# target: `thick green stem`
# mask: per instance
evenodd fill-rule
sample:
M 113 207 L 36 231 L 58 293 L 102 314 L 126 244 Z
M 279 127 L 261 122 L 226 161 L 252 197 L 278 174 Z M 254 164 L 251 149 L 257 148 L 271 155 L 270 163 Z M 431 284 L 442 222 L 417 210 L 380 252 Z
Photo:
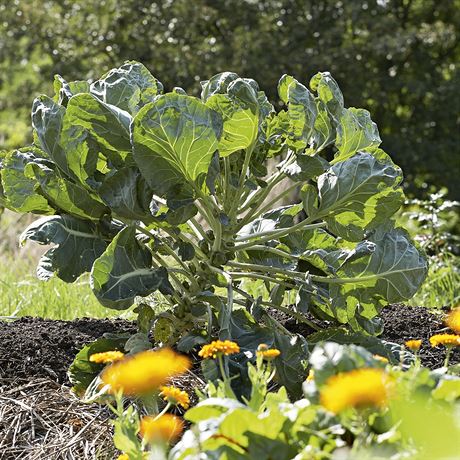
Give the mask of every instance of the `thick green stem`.
M 258 273 L 246 272 L 228 272 L 232 277 L 234 279 L 245 278 L 249 278 L 258 279 L 269 282 L 278 284 L 284 286 L 288 288 L 292 288 L 294 286 L 293 283 L 286 282 L 285 280 L 282 280 Z
M 247 173 L 252 155 L 254 149 L 256 144 L 256 139 L 248 148 L 247 148 L 245 152 L 245 156 L 243 166 L 240 173 L 240 176 L 237 190 L 230 207 L 229 214 L 231 221 L 238 213 L 238 207 L 244 190 L 244 183 L 246 179 Z
M 262 243 L 268 241 L 282 237 L 301 229 L 310 229 L 321 228 L 326 226 L 325 222 L 321 222 L 313 224 L 307 219 L 291 227 L 286 228 L 277 230 L 262 232 L 238 237 L 235 241 L 242 241 L 256 239 L 258 240 L 254 241 L 250 241 L 246 243 L 240 244 L 235 246 L 235 250 L 242 250 Z
M 238 211 L 238 214 L 244 213 L 246 211 L 251 208 L 256 207 L 262 203 L 266 198 L 274 187 L 280 182 L 284 179 L 284 174 L 278 173 L 268 182 L 266 187 L 258 190 L 251 195 L 249 199 L 243 205 Z
M 189 225 L 194 231 L 197 238 L 201 238 L 206 240 L 206 241 L 210 242 L 210 241 L 204 229 L 201 225 L 196 219 L 190 217 L 189 221 Z
M 241 227 L 245 225 L 253 219 L 257 215 L 262 215 L 266 212 L 273 208 L 273 205 L 279 201 L 298 187 L 298 184 L 295 184 L 290 187 L 286 188 L 284 191 L 279 194 L 272 200 L 266 204 L 265 204 L 260 210 L 258 206 L 254 207 L 252 211 L 245 216 L 240 223 Z
M 215 267 L 209 265 L 209 269 L 214 272 L 222 276 L 226 279 L 227 283 L 227 293 L 228 295 L 227 308 L 220 312 L 219 319 L 221 329 L 219 334 L 219 338 L 223 340 L 231 338 L 230 329 L 230 324 L 231 316 L 233 309 L 233 281 L 232 276 L 228 273 L 222 270 Z

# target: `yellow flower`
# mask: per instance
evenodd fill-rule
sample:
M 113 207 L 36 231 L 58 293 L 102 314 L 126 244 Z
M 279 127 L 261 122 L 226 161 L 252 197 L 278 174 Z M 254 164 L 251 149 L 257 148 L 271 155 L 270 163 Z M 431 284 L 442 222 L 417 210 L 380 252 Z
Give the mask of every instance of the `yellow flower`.
M 237 343 L 228 340 L 222 341 L 218 340 L 214 341 L 207 345 L 204 345 L 198 354 L 201 357 L 205 359 L 211 358 L 215 359 L 219 355 L 229 355 L 239 353 L 240 349 Z
M 124 453 L 120 455 L 119 455 L 117 459 L 118 460 L 129 460 L 129 456 L 125 453 Z
M 438 345 L 453 346 L 460 346 L 460 335 L 448 334 L 437 334 L 432 336 L 429 340 L 432 347 L 437 347 Z
M 313 369 L 311 369 L 310 368 L 309 373 L 306 379 L 307 382 L 310 382 L 314 380 L 314 377 L 315 373 Z
M 449 313 L 446 320 L 446 325 L 451 329 L 458 334 L 460 334 L 460 307 L 457 307 L 449 312 Z
M 157 389 L 168 381 L 169 378 L 186 372 L 191 366 L 190 360 L 186 357 L 176 353 L 172 350 L 168 348 L 164 348 L 157 351 L 150 350 L 141 352 L 131 356 L 127 356 L 105 368 L 101 376 L 101 378 L 104 384 L 110 385 L 112 392 L 122 391 L 126 395 L 139 395 L 148 393 Z
M 382 369 L 368 368 L 354 370 L 330 377 L 326 382 L 324 387 L 320 391 L 320 400 L 322 405 L 331 412 L 338 413 L 347 408 L 353 407 L 357 408 L 367 406 L 377 406 L 381 407 L 385 405 L 389 397 L 389 386 L 390 381 L 388 376 Z
M 104 364 L 113 362 L 118 361 L 124 357 L 124 353 L 123 353 L 119 351 L 109 351 L 105 352 L 97 353 L 91 355 L 89 359 L 90 362 L 92 362 L 100 364 Z
M 405 346 L 410 349 L 410 350 L 415 351 L 419 350 L 422 344 L 422 340 L 416 340 L 412 339 L 405 342 Z
M 378 361 L 379 361 L 386 364 L 390 362 L 389 361 L 387 358 L 377 354 L 374 354 L 373 357 L 375 359 Z
M 172 386 L 160 386 L 161 393 L 160 393 L 164 400 L 174 405 L 181 405 L 184 409 L 188 409 L 190 403 L 190 399 L 188 393 L 177 388 Z
M 161 441 L 166 442 L 172 442 L 178 438 L 179 438 L 184 428 L 184 423 L 180 418 L 171 414 L 165 414 L 157 418 L 150 416 L 146 416 L 141 419 L 140 428 L 140 435 L 149 443 Z
M 257 356 L 259 356 L 268 361 L 270 361 L 274 359 L 280 355 L 281 354 L 280 350 L 273 348 L 275 349 L 271 349 L 265 344 L 260 344 L 256 352 Z

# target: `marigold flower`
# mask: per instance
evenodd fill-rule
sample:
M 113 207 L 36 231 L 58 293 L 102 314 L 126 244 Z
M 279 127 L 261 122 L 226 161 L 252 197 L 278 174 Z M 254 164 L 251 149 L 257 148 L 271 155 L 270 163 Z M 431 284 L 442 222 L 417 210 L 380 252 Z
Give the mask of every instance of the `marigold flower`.
M 223 341 L 217 340 L 203 346 L 199 353 L 198 352 L 199 356 L 205 359 L 211 358 L 215 359 L 219 355 L 229 355 L 241 352 L 240 351 L 240 348 L 237 343 L 227 340 Z
M 307 382 L 310 382 L 314 380 L 314 377 L 315 373 L 313 369 L 310 369 L 308 375 L 306 379 Z
M 386 364 L 390 362 L 389 361 L 386 357 L 376 354 L 374 354 L 373 357 L 375 359 L 378 361 L 379 361 Z
M 90 356 L 89 361 L 92 362 L 100 364 L 104 364 L 113 362 L 118 361 L 124 357 L 125 356 L 123 352 L 117 351 L 105 351 L 107 352 L 102 352 L 93 354 Z
M 273 360 L 281 354 L 280 350 L 276 349 L 275 348 L 271 349 L 265 344 L 260 344 L 256 352 L 256 355 L 261 357 L 266 360 L 269 361 Z
M 410 350 L 415 351 L 419 350 L 422 344 L 422 340 L 417 340 L 413 339 L 405 342 L 405 346 L 410 349 Z
M 183 431 L 184 424 L 181 418 L 171 414 L 165 414 L 157 418 L 150 416 L 146 416 L 141 419 L 140 426 L 140 434 L 146 441 L 151 443 L 160 441 L 167 442 L 172 442 L 179 438 Z
M 448 327 L 458 334 L 460 334 L 460 307 L 457 307 L 449 312 L 445 322 Z
M 189 369 L 191 365 L 190 360 L 186 357 L 176 353 L 167 347 L 156 351 L 150 350 L 141 352 L 131 356 L 127 356 L 105 368 L 101 375 L 101 378 L 104 384 L 110 385 L 112 392 L 122 391 L 126 395 L 136 395 L 145 394 L 155 390 L 166 383 L 169 378 L 183 373 Z
M 161 393 L 160 393 L 164 400 L 174 405 L 181 405 L 184 409 L 188 409 L 190 404 L 190 399 L 188 394 L 184 391 L 172 386 L 160 386 Z
M 432 336 L 429 340 L 432 347 L 437 347 L 438 345 L 453 346 L 460 346 L 460 335 L 450 334 L 437 334 Z
M 358 369 L 336 375 L 331 377 L 326 381 L 325 385 L 320 391 L 320 400 L 322 405 L 331 412 L 338 413 L 347 408 L 355 407 L 356 408 L 367 406 L 377 406 L 381 407 L 385 405 L 389 397 L 389 387 L 390 380 L 387 374 L 382 369 L 368 368 Z

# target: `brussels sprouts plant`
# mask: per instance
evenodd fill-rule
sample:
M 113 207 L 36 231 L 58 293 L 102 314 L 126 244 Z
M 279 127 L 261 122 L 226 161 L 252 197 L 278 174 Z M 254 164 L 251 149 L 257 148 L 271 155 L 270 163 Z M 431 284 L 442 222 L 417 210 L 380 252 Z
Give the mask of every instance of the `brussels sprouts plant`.
M 404 201 L 401 170 L 380 147 L 379 131 L 366 109 L 346 108 L 337 82 L 326 72 L 317 73 L 306 86 L 287 74 L 278 81 L 280 111 L 275 110 L 255 81 L 226 71 L 202 82 L 201 98 L 193 97 L 178 87 L 164 93 L 163 85 L 140 63 L 128 62 L 92 83 L 85 81 L 68 82 L 56 75 L 53 98 L 41 95 L 32 106 L 33 145 L 7 153 L 1 163 L 0 205 L 18 212 L 44 215 L 23 231 L 21 242 L 28 240 L 52 246 L 39 261 L 37 275 L 42 281 L 54 276 L 71 283 L 89 271 L 91 288 L 102 306 L 120 310 L 130 308 L 136 300 L 159 291 L 170 307 L 156 315 L 147 302 L 138 305 L 139 323 L 144 340 L 152 329 L 156 343 L 175 344 L 184 352 L 214 337 L 237 340 L 243 349 L 253 350 L 262 342 L 282 350 L 278 374 L 284 382 L 298 382 L 307 348 L 304 338 L 289 334 L 273 313 L 279 310 L 318 330 L 312 316 L 361 334 L 376 335 L 380 329 L 377 316 L 384 305 L 412 298 L 427 274 L 426 258 L 392 218 Z M 148 346 L 137 337 L 132 347 Z M 241 363 L 236 359 L 226 365 L 238 367 Z

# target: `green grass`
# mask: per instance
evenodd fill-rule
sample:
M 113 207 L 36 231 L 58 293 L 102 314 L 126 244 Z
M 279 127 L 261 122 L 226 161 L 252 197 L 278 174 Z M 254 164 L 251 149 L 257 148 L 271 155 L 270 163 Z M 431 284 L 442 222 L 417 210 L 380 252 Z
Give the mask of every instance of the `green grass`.
M 38 280 L 35 274 L 38 260 L 49 247 L 29 243 L 23 248 L 18 248 L 18 236 L 36 216 L 21 215 L 6 211 L 0 215 L 0 317 L 12 317 L 31 316 L 64 320 L 71 320 L 83 316 L 99 318 L 110 317 L 134 317 L 130 310 L 124 312 L 108 309 L 98 303 L 89 286 L 88 275 L 84 275 L 73 284 L 67 284 L 55 277 L 46 282 Z
M 90 288 L 87 275 L 82 277 L 73 284 L 67 284 L 57 278 L 53 278 L 46 282 L 38 280 L 35 275 L 36 260 L 25 255 L 21 256 L 2 255 L 0 259 L 0 316 L 14 317 L 27 316 L 35 316 L 52 319 L 69 320 L 83 316 L 99 318 L 129 316 L 131 311 L 124 312 L 108 309 L 98 303 Z
M 446 306 L 453 308 L 460 302 L 460 258 L 446 252 L 430 259 L 429 271 L 426 279 L 414 297 L 407 302 L 410 306 L 423 306 L 429 308 L 439 308 Z

